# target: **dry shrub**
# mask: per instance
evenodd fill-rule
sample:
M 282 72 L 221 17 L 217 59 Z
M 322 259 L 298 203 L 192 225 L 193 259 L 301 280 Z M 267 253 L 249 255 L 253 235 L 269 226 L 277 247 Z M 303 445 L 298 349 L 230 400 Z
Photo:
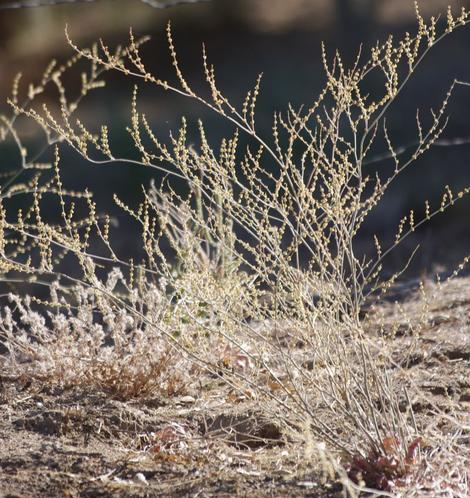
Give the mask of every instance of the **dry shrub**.
M 58 282 L 51 284 L 52 297 L 47 303 L 43 303 L 37 311 L 33 306 L 35 299 L 28 296 L 23 298 L 10 294 L 11 307 L 5 307 L 0 318 L 0 334 L 11 355 L 3 366 L 11 374 L 65 386 L 80 385 L 102 390 L 119 399 L 127 399 L 157 395 L 170 396 L 184 392 L 192 382 L 189 369 L 191 365 L 179 356 L 174 347 L 168 344 L 156 330 L 138 323 L 134 314 L 117 308 L 89 287 L 76 286 L 67 290 L 67 294 L 74 292 L 74 306 L 63 297 Z M 161 316 L 163 307 L 162 291 L 155 289 L 147 289 L 146 296 L 147 313 L 157 319 Z M 113 282 L 120 271 L 113 271 L 108 279 L 107 292 L 113 291 Z M 100 301 L 101 317 L 96 311 L 98 297 Z M 56 311 L 44 311 L 44 304 Z
M 16 191 L 10 182 L 1 190 L 0 237 L 2 273 L 12 280 L 29 275 L 52 289 L 51 301 L 37 303 L 41 311 L 33 310 L 33 297 L 10 296 L 13 303 L 4 308 L 1 328 L 10 356 L 5 368 L 50 376 L 69 382 L 87 381 L 124 398 L 157 391 L 177 393 L 197 366 L 243 392 L 249 389 L 276 408 L 276 417 L 301 434 L 305 428 L 349 461 L 354 479 L 387 490 L 423 461 L 421 453 L 415 454 L 418 438 L 410 407 L 403 410 L 404 391 L 395 367 L 379 342 L 364 333 L 360 314 L 367 297 L 381 298 L 400 276 L 400 272 L 385 280 L 381 277 L 385 257 L 417 228 L 467 194 L 469 189 L 456 193 L 446 186 L 439 206 L 425 205 L 421 218 L 411 212 L 400 221 L 394 242 L 386 248 L 375 238 L 376 256 L 369 258 L 356 254 L 355 238 L 368 217 L 395 179 L 434 144 L 447 124 L 446 109 L 457 82 L 453 83 L 427 127 L 416 117 L 418 139 L 414 149 L 401 153 L 396 149 L 384 123 L 387 112 L 430 49 L 444 37 L 470 21 L 465 8 L 456 18 L 450 10 L 442 27 L 434 18 L 426 22 L 417 10 L 417 34 L 375 45 L 367 55 L 360 53 L 354 65 L 348 69 L 338 53 L 329 64 L 326 49 L 322 50 L 326 83 L 317 100 L 302 107 L 274 113 L 272 138 L 263 138 L 256 125 L 256 105 L 261 77 L 238 108 L 218 88 L 214 70 L 203 50 L 203 65 L 209 97 L 194 92 L 180 68 L 169 26 L 167 35 L 176 81 L 172 84 L 147 71 L 140 53 L 140 44 L 131 31 L 128 45 L 113 50 L 102 42 L 84 50 L 67 38 L 77 55 L 64 69 L 48 68 L 40 85 L 31 85 L 27 102 L 20 105 L 17 79 L 10 102 L 15 117 L 3 119 L 2 137 L 12 137 L 20 149 L 21 171 L 39 167 L 23 148 L 15 131 L 16 116 L 31 118 L 46 132 L 49 144 L 65 143 L 95 165 L 131 162 L 167 175 L 144 190 L 143 200 L 135 209 L 116 197 L 116 202 L 141 228 L 141 248 L 145 256 L 140 262 L 122 259 L 113 249 L 111 219 L 100 215 L 91 194 L 65 191 L 60 177 L 58 148 L 48 179 L 40 181 L 39 175 Z M 131 160 L 113 155 L 106 125 L 92 133 L 76 115 L 79 102 L 90 91 L 103 86 L 102 73 L 112 70 L 198 102 L 234 126 L 233 134 L 214 146 L 199 121 L 197 146 L 189 144 L 187 121 L 166 141 L 154 133 L 145 114 L 139 111 L 136 86 L 133 91 L 129 132 L 140 158 Z M 80 98 L 71 100 L 62 82 L 64 70 L 81 60 L 92 64 L 82 77 Z M 393 167 L 387 176 L 373 176 L 367 171 L 373 147 L 385 147 Z M 32 195 L 31 207 L 12 219 L 7 214 L 8 197 L 19 192 Z M 58 204 L 62 222 L 52 225 L 42 214 L 43 199 L 53 196 Z M 47 83 L 58 89 L 59 103 L 55 108 L 40 99 Z M 74 260 L 79 273 L 62 273 L 58 265 L 64 257 Z M 366 83 L 378 74 L 383 83 L 371 92 Z M 78 201 L 87 207 L 86 217 L 76 215 Z M 173 179 L 185 182 L 185 193 L 176 190 Z M 250 144 L 241 146 L 240 134 L 244 134 Z M 92 249 L 99 240 L 101 253 Z

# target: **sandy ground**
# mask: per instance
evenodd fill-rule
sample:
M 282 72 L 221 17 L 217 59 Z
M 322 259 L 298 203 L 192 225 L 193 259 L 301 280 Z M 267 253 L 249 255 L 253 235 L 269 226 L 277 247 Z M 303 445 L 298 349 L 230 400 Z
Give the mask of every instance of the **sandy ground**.
M 341 488 L 337 483 L 324 480 L 319 470 L 305 461 L 303 449 L 292 444 L 270 414 L 268 405 L 261 408 L 251 400 L 235 398 L 222 383 L 204 400 L 188 395 L 170 399 L 149 399 L 131 402 L 116 401 L 101 393 L 87 392 L 86 387 L 66 389 L 52 388 L 2 376 L 0 385 L 0 497 L 115 497 L 179 496 L 220 497 L 238 496 L 341 497 Z M 456 423 L 461 426 L 457 436 L 462 449 L 470 447 L 470 277 L 447 282 L 440 289 L 429 283 L 425 304 L 416 285 L 411 284 L 398 289 L 392 300 L 376 308 L 365 325 L 371 335 L 379 335 L 407 383 L 418 426 L 425 432 L 439 432 L 443 438 L 455 432 Z M 417 333 L 415 326 L 420 320 L 423 324 Z M 426 308 L 426 320 L 420 318 Z M 377 322 L 385 324 L 378 331 Z

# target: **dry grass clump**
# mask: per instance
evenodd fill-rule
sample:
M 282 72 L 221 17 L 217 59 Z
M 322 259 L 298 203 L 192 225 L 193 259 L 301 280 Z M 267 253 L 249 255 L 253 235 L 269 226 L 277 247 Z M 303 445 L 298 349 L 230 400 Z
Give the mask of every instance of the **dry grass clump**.
M 55 281 L 51 286 L 51 299 L 36 309 L 37 299 L 10 294 L 9 298 L 11 305 L 3 309 L 0 316 L 0 333 L 4 344 L 10 354 L 3 364 L 3 369 L 8 371 L 10 375 L 66 386 L 83 385 L 110 393 L 114 398 L 125 399 L 163 395 L 169 396 L 184 392 L 192 382 L 190 364 L 179 356 L 175 348 L 168 344 L 156 330 L 139 323 L 135 316 L 124 309 L 117 309 L 91 288 L 78 285 L 67 289 L 65 293 Z M 163 311 L 161 290 L 157 289 L 147 289 L 146 296 L 147 315 L 159 319 Z M 106 287 L 106 292 L 112 292 L 119 273 L 117 269 L 109 275 Z M 50 307 L 51 311 L 44 311 L 44 304 Z M 69 302 L 73 293 L 73 306 Z
M 456 19 L 450 10 L 442 28 L 434 17 L 427 23 L 417 9 L 418 33 L 375 45 L 368 55 L 359 54 L 355 64 L 347 69 L 338 53 L 329 64 L 326 49 L 322 50 L 327 83 L 315 102 L 274 114 L 271 139 L 260 136 L 256 123 L 256 105 L 261 77 L 238 107 L 222 94 L 205 50 L 202 61 L 210 96 L 198 95 L 186 80 L 179 65 L 170 29 L 167 37 L 177 82 L 170 83 L 147 71 L 132 31 L 128 45 L 112 51 L 103 41 L 87 50 L 78 47 L 69 39 L 78 60 L 90 60 L 91 68 L 82 74 L 82 89 L 79 99 L 70 99 L 62 81 L 63 71 L 49 68 L 40 86 L 30 86 L 28 102 L 20 105 L 17 80 L 10 101 L 15 117 L 3 119 L 2 138 L 12 137 L 19 147 L 22 173 L 34 166 L 15 131 L 16 116 L 31 118 L 45 131 L 48 144 L 66 143 L 95 165 L 129 161 L 166 174 L 144 191 L 142 202 L 135 209 L 116 197 L 116 203 L 141 226 L 141 261 L 124 260 L 113 249 L 111 218 L 99 215 L 91 193 L 67 193 L 60 178 L 58 148 L 47 181 L 37 175 L 21 189 L 9 183 L 1 190 L 0 231 L 1 264 L 5 281 L 26 278 L 51 289 L 50 300 L 9 294 L 10 303 L 2 310 L 1 333 L 10 355 L 2 367 L 22 374 L 69 383 L 87 382 L 124 399 L 158 392 L 171 395 L 187 387 L 197 372 L 208 372 L 240 391 L 253 390 L 255 398 L 276 403 L 279 421 L 302 434 L 305 428 L 350 464 L 350 477 L 357 483 L 385 491 L 413 484 L 414 472 L 425 462 L 408 398 L 391 359 L 376 340 L 364 332 L 360 314 L 368 297 L 382 297 L 398 278 L 381 279 L 385 257 L 416 229 L 469 192 L 454 193 L 446 186 L 439 206 L 426 205 L 421 216 L 411 212 L 400 221 L 394 243 L 384 248 L 376 237 L 376 258 L 356 254 L 355 239 L 368 216 L 397 177 L 432 146 L 445 128 L 447 104 L 458 81 L 454 82 L 426 128 L 417 113 L 417 146 L 407 154 L 397 154 L 384 122 L 387 112 L 429 49 L 459 26 L 467 25 L 470 14 L 464 9 Z M 216 147 L 207 136 L 202 122 L 197 123 L 198 145 L 190 145 L 187 120 L 167 141 L 157 136 L 137 104 L 138 87 L 133 91 L 129 132 L 140 158 L 132 160 L 114 156 L 106 124 L 95 134 L 75 115 L 80 98 L 103 84 L 100 74 L 111 69 L 130 77 L 199 102 L 233 125 L 234 132 Z M 386 146 L 392 166 L 388 175 L 372 176 L 367 167 L 373 146 Z M 20 191 L 32 197 L 30 208 L 8 215 L 8 198 Z M 46 81 L 54 82 L 60 101 L 55 108 L 40 99 Z M 61 222 L 47 222 L 41 205 L 52 197 L 57 204 Z M 372 93 L 365 89 L 369 78 L 379 76 L 383 84 Z M 62 271 L 63 260 L 75 263 L 74 271 Z M 177 189 L 172 179 L 185 182 L 185 191 Z M 250 144 L 241 146 L 240 134 L 245 134 Z

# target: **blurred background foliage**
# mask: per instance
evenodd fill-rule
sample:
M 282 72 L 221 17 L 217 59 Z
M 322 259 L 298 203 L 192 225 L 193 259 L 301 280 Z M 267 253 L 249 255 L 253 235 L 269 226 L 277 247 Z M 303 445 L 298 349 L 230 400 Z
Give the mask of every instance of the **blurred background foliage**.
M 97 36 L 121 36 L 131 25 L 137 31 L 149 33 L 160 30 L 170 17 L 178 28 L 190 37 L 192 32 L 199 31 L 208 35 L 223 32 L 229 39 L 232 34 L 243 32 L 276 35 L 300 33 L 307 33 L 314 38 L 326 38 L 348 46 L 353 41 L 366 42 L 376 35 L 405 26 L 414 20 L 413 0 L 215 0 L 196 2 L 192 4 L 171 6 L 171 0 L 166 0 L 169 9 L 153 9 L 150 5 L 139 0 L 111 0 L 79 1 L 64 4 L 50 5 L 54 0 L 42 0 L 44 7 L 28 9 L 15 8 L 1 11 L 0 18 L 1 27 L 2 67 L 20 62 L 33 56 L 46 57 L 67 50 L 63 42 L 63 26 L 67 23 L 77 28 L 77 41 L 95 40 Z M 426 16 L 444 13 L 449 3 L 456 9 L 468 5 L 469 1 L 455 0 L 425 0 L 420 3 L 421 13 Z M 0 6 L 10 6 L 16 3 L 21 5 L 22 1 L 0 0 Z M 26 5 L 33 0 L 23 0 Z
M 319 44 L 323 39 L 331 57 L 337 47 L 348 62 L 354 59 L 361 43 L 367 49 L 378 39 L 383 40 L 391 33 L 398 35 L 415 30 L 415 14 L 412 0 L 215 0 L 158 10 L 139 0 L 96 0 L 98 1 L 17 9 L 0 9 L 0 92 L 6 99 L 14 76 L 20 70 L 25 81 L 37 80 L 51 58 L 64 59 L 72 53 L 65 40 L 64 27 L 68 23 L 72 39 L 82 46 L 102 38 L 110 45 L 126 42 L 130 25 L 137 35 L 149 34 L 153 38 L 144 50 L 149 68 L 163 78 L 172 78 L 165 38 L 165 27 L 170 18 L 181 64 L 189 81 L 197 88 L 203 88 L 201 45 L 205 43 L 212 63 L 216 66 L 220 88 L 238 104 L 259 73 L 263 72 L 258 124 L 263 134 L 270 135 L 273 110 L 284 110 L 289 102 L 298 105 L 313 101 L 324 83 Z M 451 118 L 444 137 L 449 140 L 460 139 L 462 145 L 435 148 L 417 162 L 388 193 L 383 204 L 374 211 L 361 240 L 369 245 L 372 232 L 391 237 L 400 219 L 411 207 L 421 214 L 425 198 L 438 205 L 443 187 L 448 183 L 455 190 L 470 185 L 470 89 L 463 87 L 457 89 L 450 107 Z M 434 49 L 391 110 L 387 122 L 395 144 L 407 145 L 416 138 L 415 114 L 418 107 L 424 113 L 437 108 L 454 78 L 470 81 L 470 33 L 469 29 L 456 32 Z M 152 175 L 132 166 L 118 165 L 96 169 L 64 151 L 63 172 L 70 187 L 79 188 L 92 185 L 102 209 L 110 209 L 112 193 L 116 192 L 123 200 L 136 204 L 143 184 L 148 184 Z M 468 251 L 470 236 L 469 228 L 470 202 L 464 201 L 451 212 L 420 232 L 410 244 L 425 242 L 415 267 L 420 271 L 441 264 L 452 264 Z M 129 121 L 132 84 L 120 75 L 108 76 L 109 88 L 98 92 L 83 103 L 80 115 L 90 128 L 98 130 L 101 123 L 110 124 L 112 148 L 128 156 L 132 154 L 132 145 L 124 130 Z M 150 88 L 141 87 L 139 105 L 162 135 L 175 128 L 184 114 L 193 125 L 200 116 L 204 121 L 215 142 L 227 129 L 218 117 L 196 104 Z M 444 15 L 449 2 L 457 12 L 463 6 L 470 7 L 470 0 L 421 0 L 420 5 L 423 16 Z M 3 155 L 0 169 L 10 167 L 7 156 Z M 127 239 L 122 241 L 123 247 L 133 244 Z M 378 171 L 388 163 L 377 163 Z M 11 2 L 0 0 L 0 6 Z

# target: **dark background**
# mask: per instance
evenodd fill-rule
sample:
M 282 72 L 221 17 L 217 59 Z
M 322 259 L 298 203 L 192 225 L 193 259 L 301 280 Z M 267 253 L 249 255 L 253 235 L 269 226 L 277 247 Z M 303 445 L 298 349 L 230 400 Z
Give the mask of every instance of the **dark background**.
M 347 61 L 352 61 L 361 42 L 365 48 L 393 33 L 398 36 L 416 27 L 412 0 L 217 0 L 159 10 L 136 0 L 103 0 L 92 3 L 80 3 L 24 9 L 0 10 L 0 95 L 7 97 L 14 75 L 21 70 L 25 82 L 39 79 L 50 58 L 64 59 L 72 53 L 65 40 L 64 27 L 67 22 L 73 39 L 82 46 L 103 37 L 110 46 L 127 41 L 129 25 L 137 35 L 150 34 L 152 39 L 145 51 L 149 68 L 163 78 L 171 78 L 165 39 L 165 26 L 170 18 L 182 66 L 188 79 L 197 88 L 202 87 L 201 46 L 205 42 L 211 60 L 217 69 L 219 85 L 236 104 L 252 85 L 260 71 L 264 74 L 260 100 L 258 124 L 262 133 L 269 137 L 273 110 L 284 110 L 289 102 L 297 105 L 314 101 L 324 81 L 320 55 L 320 41 L 324 40 L 330 55 L 338 47 Z M 359 243 L 365 247 L 370 244 L 372 234 L 377 233 L 386 238 L 392 236 L 400 218 L 411 208 L 421 213 L 425 198 L 438 205 L 443 188 L 447 183 L 455 190 L 470 185 L 470 145 L 463 144 L 458 146 L 434 148 L 403 175 L 372 215 Z M 424 114 L 431 108 L 437 109 L 453 78 L 470 81 L 470 28 L 465 28 L 451 35 L 432 51 L 401 96 L 391 109 L 387 121 L 394 144 L 407 144 L 416 138 L 415 115 L 418 106 Z M 420 232 L 389 260 L 392 266 L 403 260 L 417 242 L 423 244 L 411 273 L 419 273 L 452 266 L 470 251 L 470 202 L 464 201 Z M 75 155 L 64 151 L 62 165 L 64 180 L 69 188 L 89 187 L 98 194 L 99 208 L 108 211 L 113 191 L 131 204 L 137 204 L 143 184 L 148 184 L 152 175 L 140 168 L 120 164 L 98 169 L 86 164 Z M 79 116 L 92 128 L 98 130 L 101 123 L 108 123 L 112 131 L 111 147 L 125 155 L 132 155 L 132 148 L 124 129 L 128 122 L 133 82 L 119 76 L 108 77 L 109 86 L 84 101 Z M 193 126 L 199 116 L 203 119 L 214 141 L 229 129 L 218 117 L 196 104 L 154 89 L 142 87 L 138 103 L 162 136 L 177 126 L 183 114 Z M 470 88 L 459 87 L 450 105 L 451 118 L 444 137 L 452 140 L 458 138 L 470 142 Z M 422 0 L 421 11 L 424 16 L 444 14 L 450 2 L 456 12 L 462 6 L 470 6 L 468 1 Z M 124 256 L 132 253 L 134 233 L 130 236 L 121 238 L 119 244 Z M 0 170 L 10 168 L 13 159 L 2 151 Z M 33 143 L 36 139 L 32 129 L 27 129 L 27 139 Z M 71 71 L 71 88 L 80 75 Z M 122 220 L 120 234 L 131 229 Z M 1 112 L 9 112 L 5 104 Z

